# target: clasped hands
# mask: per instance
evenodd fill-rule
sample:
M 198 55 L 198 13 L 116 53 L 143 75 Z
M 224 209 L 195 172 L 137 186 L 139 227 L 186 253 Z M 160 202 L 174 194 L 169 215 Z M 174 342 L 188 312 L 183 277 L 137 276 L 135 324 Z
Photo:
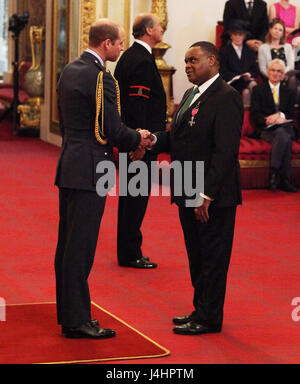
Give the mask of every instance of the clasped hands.
M 286 121 L 286 119 L 282 117 L 281 116 L 280 112 L 277 112 L 277 113 L 270 115 L 266 117 L 265 116 L 265 121 L 267 126 L 269 125 L 280 124 Z
M 144 156 L 147 149 L 151 149 L 154 139 L 155 138 L 153 134 L 147 130 L 138 130 L 141 136 L 141 139 L 138 147 L 135 151 L 131 151 L 129 154 L 130 158 L 132 161 L 141 160 Z

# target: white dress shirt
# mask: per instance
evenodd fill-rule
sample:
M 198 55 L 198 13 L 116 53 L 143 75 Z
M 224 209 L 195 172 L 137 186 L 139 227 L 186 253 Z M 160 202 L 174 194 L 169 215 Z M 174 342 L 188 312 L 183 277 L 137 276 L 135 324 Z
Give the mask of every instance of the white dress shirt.
M 273 93 L 273 89 L 275 86 L 278 97 L 279 103 L 280 101 L 280 83 L 276 84 L 278 85 L 273 85 L 269 80 L 268 82 L 271 89 L 272 95 Z M 280 113 L 280 117 L 285 119 L 286 116 L 285 115 L 283 112 L 277 111 Z
M 194 97 L 190 105 L 191 105 L 207 90 L 214 82 L 219 76 L 219 73 L 198 87 L 199 91 Z M 195 88 L 197 87 L 196 85 Z

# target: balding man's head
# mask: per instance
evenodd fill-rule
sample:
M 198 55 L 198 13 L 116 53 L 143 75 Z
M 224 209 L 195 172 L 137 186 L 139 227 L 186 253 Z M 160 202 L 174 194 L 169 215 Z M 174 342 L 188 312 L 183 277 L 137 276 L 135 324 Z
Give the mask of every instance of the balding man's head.
M 109 19 L 100 19 L 91 26 L 89 33 L 89 46 L 94 48 L 99 47 L 100 44 L 104 41 L 108 39 L 111 40 L 111 41 L 113 45 L 118 38 L 119 38 L 120 30 L 120 26 L 116 23 L 113 21 Z
M 138 39 L 142 37 L 146 34 L 147 30 L 147 28 L 153 28 L 154 26 L 156 16 L 150 13 L 145 13 L 136 17 L 133 24 L 133 36 Z
M 159 18 L 154 14 L 148 13 L 144 13 L 137 16 L 133 24 L 133 36 L 137 39 L 142 40 L 148 44 L 153 48 L 156 44 L 162 41 L 163 33 L 163 29 L 161 26 Z

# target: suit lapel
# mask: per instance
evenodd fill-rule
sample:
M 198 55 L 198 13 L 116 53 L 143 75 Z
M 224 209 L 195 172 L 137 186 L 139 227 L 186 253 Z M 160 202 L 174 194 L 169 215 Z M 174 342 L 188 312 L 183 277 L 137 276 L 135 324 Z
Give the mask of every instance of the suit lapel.
M 200 110 L 203 105 L 204 105 L 211 95 L 215 93 L 216 90 L 219 86 L 222 81 L 221 77 L 219 76 L 211 86 L 202 94 L 195 101 L 185 112 L 182 116 L 179 124 L 176 124 L 177 117 L 177 113 L 174 120 L 174 130 L 176 131 L 177 129 L 185 124 L 187 119 L 191 117 L 191 113 L 193 109 L 198 105 Z M 180 104 L 181 107 L 185 101 L 190 94 L 192 92 L 193 88 L 191 88 L 190 92 L 187 93 Z M 179 109 L 178 107 L 178 111 L 179 113 Z

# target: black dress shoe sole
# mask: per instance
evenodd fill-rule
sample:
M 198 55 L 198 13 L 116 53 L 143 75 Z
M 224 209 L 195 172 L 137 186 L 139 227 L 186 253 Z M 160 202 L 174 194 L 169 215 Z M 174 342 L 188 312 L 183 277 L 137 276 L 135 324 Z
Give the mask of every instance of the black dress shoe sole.
M 114 331 L 110 330 L 105 330 L 104 332 L 96 334 L 90 334 L 78 331 L 69 331 L 65 333 L 65 337 L 67 338 L 76 339 L 80 339 L 84 338 L 89 339 L 103 339 L 115 337 L 116 333 Z
M 124 267 L 130 268 L 143 269 L 152 269 L 157 268 L 157 264 L 155 263 L 147 262 L 149 263 L 134 263 L 134 262 L 131 264 L 119 264 L 119 266 Z
M 179 326 L 173 328 L 174 333 L 182 335 L 197 335 L 211 333 L 217 333 L 221 332 L 221 328 L 210 328 L 192 321 L 183 325 Z
M 173 331 L 175 334 L 184 335 L 191 335 L 189 336 L 197 335 L 213 333 L 219 333 L 222 331 L 220 330 L 207 329 L 205 330 L 199 331 L 195 331 L 184 329 L 179 329 L 175 327 L 173 330 Z

